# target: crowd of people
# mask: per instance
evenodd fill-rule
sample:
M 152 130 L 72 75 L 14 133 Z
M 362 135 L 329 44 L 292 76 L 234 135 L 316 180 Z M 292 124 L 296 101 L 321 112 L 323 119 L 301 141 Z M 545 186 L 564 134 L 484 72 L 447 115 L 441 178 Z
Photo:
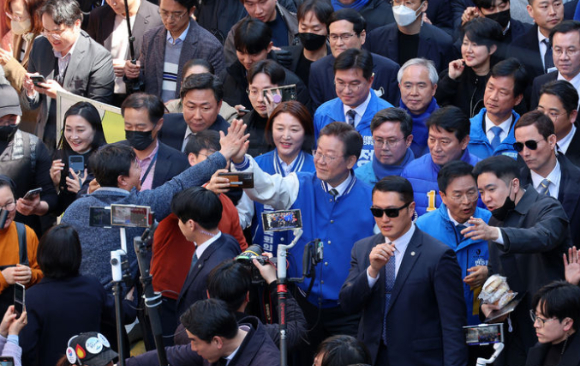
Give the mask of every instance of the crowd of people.
M 580 4 L 572 0 L 4 0 L 0 26 L 0 310 L 0 355 L 12 358 L 15 366 L 109 366 L 125 357 L 127 366 L 154 366 L 164 354 L 171 365 L 417 365 L 466 366 L 493 355 L 492 347 L 466 345 L 465 327 L 491 321 L 502 324 L 505 347 L 493 364 L 499 366 L 580 366 L 580 192 Z M 482 287 L 491 275 L 501 275 L 516 295 L 511 312 L 497 316 L 501 306 L 480 301 Z M 289 292 L 283 304 L 278 301 L 278 273 L 273 256 L 285 256 Z M 137 253 L 132 244 L 154 222 L 148 253 Z M 152 309 L 143 300 L 149 274 L 160 305 Z M 14 307 L 15 289 L 26 288 L 25 308 Z M 129 356 L 130 341 L 142 340 L 146 352 Z M 120 111 L 118 120 L 104 122 L 103 108 Z M 119 206 L 128 214 L 122 227 L 113 217 Z M 118 274 L 110 254 L 116 252 L 124 263 Z M 249 177 L 242 189 L 228 172 Z M 82 100 L 68 105 L 59 97 L 68 93 Z M 131 207 L 146 214 L 133 221 Z M 286 256 L 279 247 L 294 242 Z

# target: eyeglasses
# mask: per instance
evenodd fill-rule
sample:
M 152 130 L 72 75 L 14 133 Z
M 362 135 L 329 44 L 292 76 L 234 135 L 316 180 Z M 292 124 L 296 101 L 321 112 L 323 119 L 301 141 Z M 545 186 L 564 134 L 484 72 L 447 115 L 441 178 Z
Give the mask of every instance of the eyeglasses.
M 162 10 L 159 10 L 158 12 L 161 17 L 161 18 L 165 19 L 180 20 L 187 12 L 188 11 L 176 12 L 170 12 Z
M 45 29 L 42 30 L 41 34 L 47 38 L 50 36 L 51 37 L 56 41 L 58 41 L 61 39 L 62 35 L 68 28 L 65 27 L 65 28 L 57 30 L 50 31 Z
M 534 141 L 536 140 L 529 140 L 522 143 L 523 142 L 517 142 L 513 143 L 513 147 L 518 153 L 524 150 L 524 144 L 528 149 L 532 150 L 536 150 L 538 147 L 538 143 L 542 141 L 543 140 Z
M 359 82 L 353 83 L 347 83 L 340 81 L 335 81 L 335 85 L 338 92 L 340 92 L 347 88 L 353 92 L 358 92 L 361 87 L 362 87 L 363 83 Z
M 340 38 L 343 42 L 346 42 L 357 34 L 354 33 L 344 33 L 339 35 L 337 34 L 330 34 L 328 37 L 329 41 L 333 42 L 337 42 Z
M 18 22 L 23 21 L 29 19 L 29 16 L 22 16 L 11 14 L 7 12 L 4 14 L 11 20 Z
M 542 112 L 546 115 L 550 117 L 553 121 L 553 122 L 557 122 L 559 116 L 567 114 L 567 112 L 558 113 L 554 111 L 547 111 L 542 108 L 539 108 L 538 106 L 538 110 Z
M 534 325 L 536 322 L 536 320 L 539 321 L 540 325 L 540 327 L 542 327 L 544 326 L 546 322 L 556 319 L 557 318 L 544 319 L 540 317 L 535 314 L 534 310 L 530 309 L 529 314 L 530 312 L 530 317 Z
M 459 193 L 453 194 L 449 196 L 454 202 L 459 203 L 464 202 L 465 197 L 469 203 L 471 203 L 477 200 L 479 196 L 479 194 L 477 190 L 471 190 L 464 193 Z
M 14 202 L 10 202 L 6 204 L 5 205 L 0 207 L 2 209 L 8 211 L 13 211 L 16 207 L 16 203 Z
M 389 218 L 395 218 L 399 216 L 399 211 L 409 206 L 411 202 L 409 202 L 404 205 L 398 208 L 385 208 L 385 209 L 373 207 L 370 208 L 371 212 L 373 216 L 378 218 L 382 218 L 385 213 Z
M 404 138 L 398 139 L 386 139 L 378 138 L 379 137 L 373 139 L 375 147 L 379 147 L 380 148 L 384 146 L 388 148 L 392 148 L 396 147 L 399 143 L 400 142 L 404 140 Z
M 315 151 L 313 152 L 314 156 L 314 160 L 322 160 L 323 162 L 330 163 L 334 162 L 339 157 L 333 156 L 325 155 L 318 151 Z
M 578 49 L 574 48 L 569 48 L 566 50 L 565 50 L 561 48 L 553 48 L 553 53 L 558 57 L 562 56 L 562 54 L 566 54 L 569 57 L 574 57 L 579 51 Z

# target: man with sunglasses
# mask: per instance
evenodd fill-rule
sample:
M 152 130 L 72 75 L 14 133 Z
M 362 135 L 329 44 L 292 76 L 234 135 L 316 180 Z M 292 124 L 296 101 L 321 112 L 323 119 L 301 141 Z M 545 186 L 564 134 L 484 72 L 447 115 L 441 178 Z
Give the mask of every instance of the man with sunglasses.
M 521 187 L 518 163 L 509 156 L 494 156 L 479 162 L 474 170 L 482 200 L 493 215 L 488 224 L 477 218 L 470 218 L 467 222 L 469 226 L 462 231 L 463 236 L 476 240 L 488 240 L 489 260 L 488 267 L 489 275 L 498 274 L 506 277 L 510 288 L 517 293 L 521 301 L 510 315 L 504 329 L 514 329 L 510 332 L 506 332 L 506 348 L 496 361 L 497 365 L 525 365 L 527 350 L 538 341 L 529 316 L 531 305 L 531 296 L 543 286 L 555 280 L 564 279 L 564 268 L 562 257 L 572 245 L 569 229 L 569 221 L 560 203 L 554 198 L 541 195 L 531 186 Z M 482 313 L 486 316 L 499 307 L 494 305 L 482 305 Z
M 58 91 L 65 91 L 101 102 L 111 104 L 113 98 L 114 82 L 114 74 L 111 53 L 89 37 L 87 33 L 81 30 L 81 23 L 83 15 L 76 0 L 48 0 L 40 9 L 44 37 L 38 37 L 30 54 L 27 73 L 24 80 L 21 100 L 24 108 L 31 110 L 41 108 L 37 118 L 36 135 L 44 141 L 50 152 L 56 149 L 57 137 L 60 133 L 57 129 L 57 110 L 56 96 Z M 44 80 L 33 82 L 32 76 L 42 76 Z
M 569 219 L 571 228 L 580 228 L 580 192 L 577 188 L 580 177 L 580 169 L 570 162 L 564 154 L 557 153 L 556 136 L 554 130 L 554 125 L 549 117 L 540 111 L 533 111 L 522 116 L 515 127 L 516 142 L 514 147 L 526 165 L 520 171 L 522 185 L 530 184 L 538 193 L 556 198 L 561 204 Z M 571 230 L 572 239 L 576 247 L 580 247 L 580 230 Z
M 357 337 L 367 345 L 373 359 L 373 365 L 467 365 L 467 354 L 462 327 L 466 324 L 465 307 L 461 279 L 461 271 L 454 251 L 438 240 L 426 234 L 413 224 L 415 205 L 412 186 L 406 179 L 396 176 L 388 176 L 377 183 L 373 189 L 371 211 L 381 232 L 356 242 L 353 247 L 350 272 L 340 292 L 341 307 L 348 313 L 363 313 Z

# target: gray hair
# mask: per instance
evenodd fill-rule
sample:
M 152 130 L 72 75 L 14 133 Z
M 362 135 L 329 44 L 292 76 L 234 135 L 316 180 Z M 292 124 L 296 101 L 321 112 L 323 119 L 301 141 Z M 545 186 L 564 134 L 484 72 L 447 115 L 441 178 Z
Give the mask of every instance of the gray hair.
M 428 69 L 429 74 L 429 78 L 433 86 L 437 84 L 439 79 L 437 71 L 433 61 L 423 58 L 414 58 L 407 61 L 399 70 L 397 76 L 398 83 L 401 83 L 404 71 L 409 67 L 415 65 L 423 66 Z

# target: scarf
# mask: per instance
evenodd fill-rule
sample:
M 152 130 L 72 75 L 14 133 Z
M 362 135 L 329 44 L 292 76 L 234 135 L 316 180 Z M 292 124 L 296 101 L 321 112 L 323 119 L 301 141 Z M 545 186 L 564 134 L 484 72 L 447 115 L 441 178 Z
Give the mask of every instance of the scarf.
M 412 150 L 408 148 L 404 157 L 400 165 L 384 165 L 380 163 L 378 159 L 374 155 L 372 162 L 371 162 L 374 174 L 378 181 L 383 178 L 390 175 L 395 175 L 399 176 L 402 172 L 402 171 L 408 163 L 415 159 L 415 156 Z
M 331 0 L 332 5 L 335 11 L 342 9 L 347 8 L 353 9 L 360 12 L 360 11 L 363 7 L 367 5 L 370 0 L 355 0 L 352 4 L 348 5 L 346 5 L 342 4 L 339 0 Z

